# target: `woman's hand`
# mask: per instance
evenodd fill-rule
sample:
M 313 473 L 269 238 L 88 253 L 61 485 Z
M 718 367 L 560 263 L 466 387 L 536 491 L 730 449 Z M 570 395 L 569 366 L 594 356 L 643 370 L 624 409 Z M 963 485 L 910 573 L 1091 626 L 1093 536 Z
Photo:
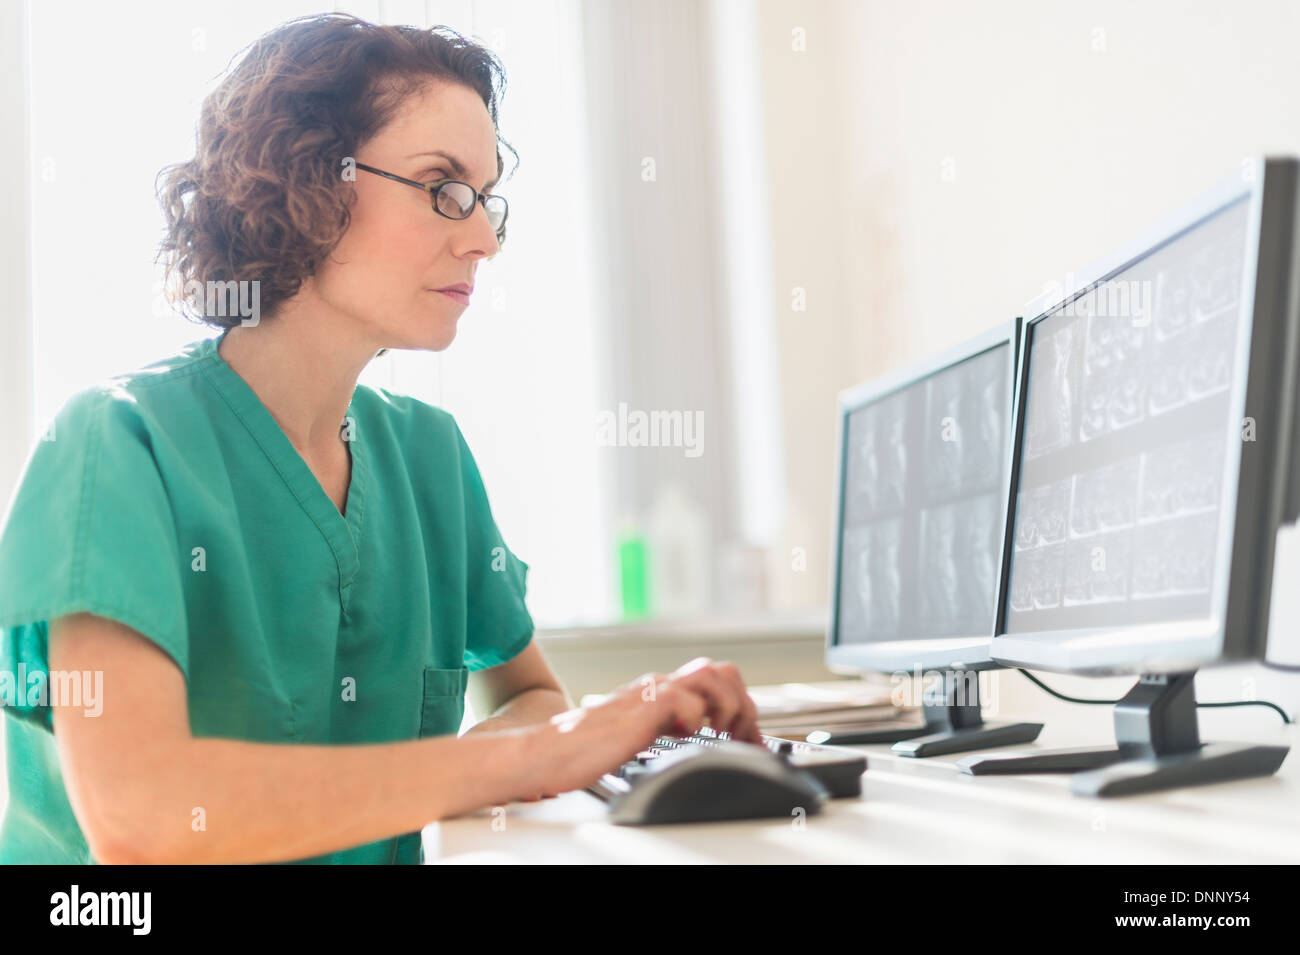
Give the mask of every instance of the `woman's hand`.
M 714 730 L 730 732 L 734 739 L 761 744 L 756 708 L 734 664 L 699 657 L 670 674 L 650 673 L 619 687 L 601 703 L 560 713 L 533 730 L 540 757 L 536 786 L 520 798 L 529 801 L 589 785 L 645 749 L 660 735 L 689 735 L 697 732 L 706 721 Z

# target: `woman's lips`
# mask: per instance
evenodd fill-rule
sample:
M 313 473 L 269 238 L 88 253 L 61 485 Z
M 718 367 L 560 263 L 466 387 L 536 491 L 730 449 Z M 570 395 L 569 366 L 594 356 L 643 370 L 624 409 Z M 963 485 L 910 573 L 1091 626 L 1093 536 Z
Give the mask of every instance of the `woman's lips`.
M 470 293 L 454 289 L 442 289 L 435 290 L 438 294 L 442 294 L 463 305 L 468 305 L 470 301 Z

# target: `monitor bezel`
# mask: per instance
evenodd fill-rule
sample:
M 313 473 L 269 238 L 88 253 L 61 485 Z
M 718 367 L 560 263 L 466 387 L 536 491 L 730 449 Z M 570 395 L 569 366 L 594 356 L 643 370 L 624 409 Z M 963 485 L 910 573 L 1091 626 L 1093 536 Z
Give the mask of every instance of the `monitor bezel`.
M 1274 408 L 1285 368 L 1282 355 L 1294 353 L 1296 316 L 1287 304 L 1295 275 L 1293 241 L 1296 213 L 1296 161 L 1258 159 L 1245 164 L 1240 170 L 1089 268 L 1071 288 L 1049 289 L 1026 305 L 1013 414 L 1012 452 L 995 635 L 990 655 L 1004 665 L 1091 675 L 1189 672 L 1209 663 L 1262 657 L 1266 636 L 1274 544 L 1286 482 L 1278 478 L 1278 462 L 1286 460 L 1291 411 L 1266 415 L 1272 395 Z M 1158 250 L 1242 199 L 1249 203 L 1237 332 L 1242 336 L 1229 396 L 1229 422 L 1255 418 L 1255 441 L 1230 440 L 1225 454 L 1219 533 L 1231 546 L 1219 548 L 1208 617 L 1137 625 L 1007 633 L 1009 584 L 1032 336 L 1038 324 L 1063 306 Z
M 845 479 L 847 428 L 849 414 L 946 369 L 1000 347 L 1008 346 L 1007 367 L 1009 387 L 1007 410 L 1009 423 L 1020 361 L 1021 321 L 1019 317 L 1002 323 L 902 369 L 841 391 L 837 403 L 836 460 L 829 620 L 826 641 L 826 664 L 833 672 L 842 673 L 918 671 L 960 669 L 977 670 L 1001 668 L 988 654 L 998 607 L 996 594 L 986 632 L 980 634 L 846 644 L 838 642 Z M 1010 434 L 1004 463 L 1002 520 L 1005 525 L 1006 478 L 1009 474 Z

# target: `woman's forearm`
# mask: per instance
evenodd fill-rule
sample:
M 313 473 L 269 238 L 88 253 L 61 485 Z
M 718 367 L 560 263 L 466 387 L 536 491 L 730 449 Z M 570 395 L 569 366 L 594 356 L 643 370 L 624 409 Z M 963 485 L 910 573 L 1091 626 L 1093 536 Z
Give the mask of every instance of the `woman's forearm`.
M 132 772 L 118 794 L 131 804 L 132 824 L 111 829 L 124 835 L 97 861 L 152 863 L 249 863 L 286 861 L 316 856 L 422 829 L 430 821 L 505 802 L 532 788 L 533 765 L 522 730 L 477 734 L 469 739 L 448 736 L 386 744 L 333 746 L 253 743 L 221 739 L 181 740 L 152 758 L 151 772 Z
M 465 735 L 519 728 L 546 722 L 553 716 L 573 708 L 573 704 L 563 691 L 546 687 L 533 687 L 514 696 L 487 718 L 477 723 L 468 730 Z

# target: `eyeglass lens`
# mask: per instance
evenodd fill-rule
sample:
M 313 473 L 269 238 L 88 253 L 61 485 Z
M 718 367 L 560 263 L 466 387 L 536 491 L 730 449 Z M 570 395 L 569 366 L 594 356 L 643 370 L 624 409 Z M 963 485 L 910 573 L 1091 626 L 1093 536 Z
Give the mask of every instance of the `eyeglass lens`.
M 472 213 L 476 195 L 468 185 L 457 182 L 450 182 L 442 186 L 438 191 L 435 199 L 438 209 L 442 214 L 454 219 L 465 219 Z M 490 224 L 494 230 L 499 230 L 505 217 L 505 204 L 501 197 L 487 196 L 485 200 L 485 208 Z

